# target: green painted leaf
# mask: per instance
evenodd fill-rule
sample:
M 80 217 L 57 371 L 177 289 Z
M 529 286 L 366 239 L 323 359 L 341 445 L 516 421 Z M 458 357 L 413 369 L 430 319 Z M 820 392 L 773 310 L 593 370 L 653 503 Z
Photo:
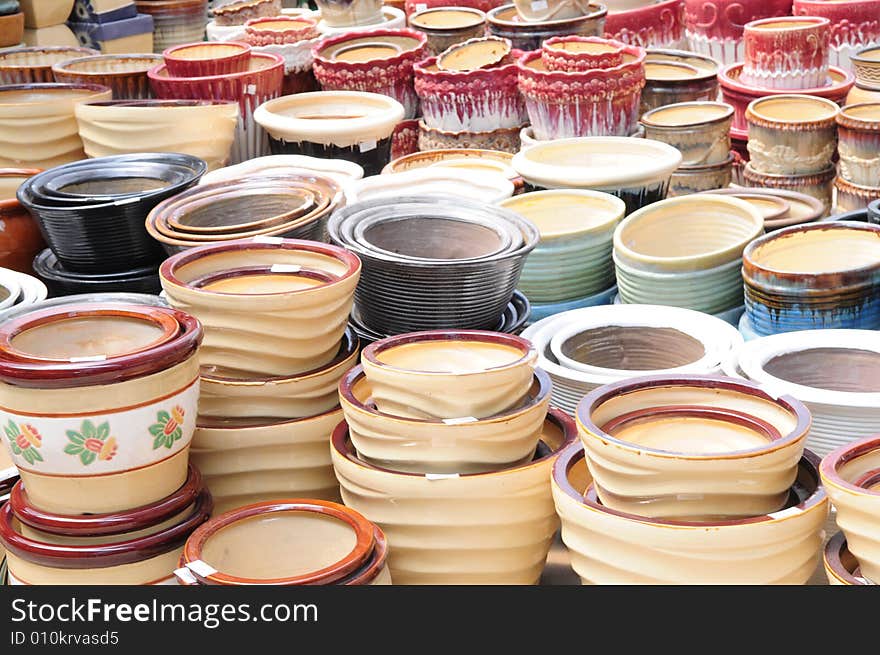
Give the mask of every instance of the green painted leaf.
M 17 430 L 14 429 L 7 426 L 4 429 L 4 430 L 7 436 L 10 440 L 14 440 L 18 435 Z
M 14 440 L 10 440 L 10 443 L 13 453 L 17 455 L 21 455 L 22 451 L 21 449 Z
M 94 462 L 97 456 L 94 452 L 86 450 L 82 450 L 84 451 L 80 453 L 80 459 L 84 465 L 89 465 Z
M 83 451 L 83 447 L 74 443 L 69 443 L 64 447 L 64 452 L 71 455 L 76 455 Z
M 68 438 L 72 443 L 82 445 L 85 439 L 80 433 L 74 430 L 67 430 L 66 434 Z
M 33 464 L 34 462 L 32 451 L 31 449 L 27 449 L 22 452 L 24 458 L 29 464 Z
M 82 435 L 87 439 L 92 438 L 96 438 L 97 431 L 94 425 L 91 420 L 87 419 L 82 422 L 81 431 Z
M 32 454 L 33 459 L 36 461 L 44 461 L 44 460 L 40 453 L 35 449 L 31 448 L 30 450 Z
M 154 424 L 149 427 L 149 431 L 153 436 L 157 436 L 163 432 L 163 426 L 159 424 Z
M 153 446 L 154 450 L 159 448 L 163 443 L 165 440 L 164 434 L 159 433 L 154 439 Z
M 167 423 L 168 420 L 170 420 L 170 415 L 167 411 L 163 410 L 162 410 L 158 412 L 157 416 L 157 420 L 162 423 Z
M 99 425 L 97 429 L 97 438 L 103 441 L 107 439 L 110 435 L 110 431 L 109 422 L 104 422 Z
M 172 447 L 175 440 L 174 435 L 174 433 L 167 435 L 165 441 L 165 447 L 169 449 Z

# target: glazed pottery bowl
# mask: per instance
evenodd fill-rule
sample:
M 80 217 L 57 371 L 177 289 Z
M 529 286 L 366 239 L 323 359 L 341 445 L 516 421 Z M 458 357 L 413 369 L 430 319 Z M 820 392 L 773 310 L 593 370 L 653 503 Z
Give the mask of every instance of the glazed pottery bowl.
M 201 41 L 205 35 L 205 20 L 208 8 L 208 0 L 135 0 L 138 13 L 151 15 L 153 22 L 153 52 L 160 53 L 172 46 Z M 221 20 L 217 16 L 214 20 Z
M 367 25 L 380 22 L 382 17 L 382 3 L 378 0 L 352 0 L 348 2 L 333 2 L 329 0 L 317 0 L 316 3 L 323 19 L 329 26 L 336 28 L 351 28 L 352 26 Z
M 682 0 L 660 0 L 625 9 L 616 7 L 618 0 L 611 0 L 608 4 L 608 14 L 605 27 L 605 36 L 643 48 L 679 48 L 685 46 L 684 6 Z
M 742 343 L 742 338 L 735 328 L 718 318 L 692 310 L 654 305 L 606 305 L 567 311 L 538 321 L 523 332 L 523 337 L 530 340 L 538 351 L 538 367 L 548 372 L 553 383 L 552 403 L 572 415 L 583 396 L 599 386 L 646 374 L 717 374 L 735 347 Z M 580 363 L 576 368 L 570 368 L 558 360 L 551 347 L 552 339 L 565 329 L 571 336 L 558 342 L 558 348 L 568 359 Z
M 255 120 L 269 133 L 272 152 L 276 154 L 300 154 L 319 157 L 344 159 L 360 164 L 367 175 L 378 174 L 390 159 L 391 135 L 395 126 L 404 118 L 404 107 L 392 98 L 373 93 L 350 91 L 325 91 L 318 93 L 305 93 L 287 96 L 262 104 L 255 113 Z
M 848 549 L 860 564 L 861 576 L 873 582 L 880 579 L 880 536 L 878 532 L 876 519 L 880 510 L 880 439 L 874 436 L 852 442 L 837 449 L 823 459 L 820 469 L 822 481 L 837 511 L 836 522 L 845 535 Z
M 483 36 L 486 30 L 486 16 L 484 12 L 470 7 L 458 7 L 445 6 L 421 9 L 409 17 L 409 25 L 414 29 L 418 30 L 426 35 L 428 52 L 433 55 L 437 55 L 456 43 L 460 43 L 472 38 Z
M 111 89 L 114 100 L 145 99 L 152 97 L 147 71 L 163 61 L 160 56 L 148 54 L 106 55 L 84 56 L 60 61 L 52 66 L 55 80 L 60 83 L 82 83 L 102 85 Z
M 731 152 L 726 160 L 719 164 L 700 166 L 682 166 L 673 174 L 670 181 L 669 196 L 674 197 L 685 196 L 715 189 L 728 187 L 732 181 L 736 154 Z
M 514 185 L 515 193 L 520 193 L 525 182 L 511 167 L 512 153 L 498 151 L 460 148 L 435 150 L 414 153 L 394 159 L 382 170 L 382 174 L 396 173 L 434 166 L 449 167 L 468 170 L 499 172 L 507 177 Z
M 820 222 L 781 230 L 754 241 L 745 250 L 743 260 L 746 313 L 750 328 L 760 336 L 790 331 L 821 328 L 853 328 L 876 329 L 880 326 L 880 307 L 874 290 L 880 273 L 880 227 L 862 223 L 842 222 Z
M 193 185 L 206 170 L 205 162 L 195 157 L 177 154 L 146 153 L 114 156 L 76 162 L 48 170 L 27 180 L 18 190 L 18 200 L 33 214 L 62 266 L 72 271 L 86 273 L 113 273 L 151 265 L 161 260 L 161 248 L 150 237 L 144 227 L 144 219 L 155 205 Z
M 46 248 L 33 259 L 33 269 L 36 276 L 44 282 L 53 297 L 87 293 L 126 292 L 156 294 L 161 291 L 158 273 L 158 264 L 113 273 L 95 274 L 71 272 L 63 267 L 51 249 Z
M 548 71 L 561 71 L 572 72 L 596 69 L 605 69 L 620 66 L 624 62 L 623 53 L 624 44 L 596 37 L 565 36 L 548 39 L 542 47 L 542 62 Z
M 427 38 L 423 33 L 410 29 L 386 30 L 348 32 L 325 39 L 313 47 L 314 73 L 323 90 L 371 92 L 392 97 L 404 106 L 406 119 L 419 116 L 419 102 L 413 86 L 413 64 L 427 57 Z
M 513 2 L 493 8 L 487 12 L 488 31 L 496 36 L 509 39 L 515 48 L 525 51 L 540 50 L 544 41 L 552 37 L 568 35 L 603 36 L 608 11 L 604 5 L 595 3 L 587 5 L 582 14 L 576 17 L 565 19 L 561 18 L 537 21 L 529 21 L 520 16 L 517 7 Z
M 861 83 L 874 87 L 880 84 L 880 46 L 874 45 L 857 52 L 851 59 L 853 69 L 857 79 Z
M 429 127 L 423 119 L 418 124 L 418 148 L 422 151 L 457 149 L 472 149 L 501 151 L 512 154 L 517 153 L 521 149 L 520 134 L 524 127 L 520 126 L 483 131 L 461 131 L 445 130 Z
M 640 122 L 645 130 L 645 137 L 666 143 L 678 149 L 682 154 L 682 166 L 708 166 L 722 164 L 729 160 L 731 144 L 729 132 L 733 116 L 733 107 L 721 102 L 702 101 L 672 104 L 652 110 L 642 115 Z
M 231 101 L 191 100 L 117 100 L 113 101 L 79 103 L 75 111 L 79 134 L 86 154 L 93 158 L 147 151 L 156 152 L 176 152 L 191 155 L 205 161 L 209 171 L 222 167 L 229 161 L 238 123 L 239 113 L 237 104 Z
M 74 112 L 77 103 L 98 100 L 110 100 L 111 90 L 103 86 L 83 84 L 26 84 L 4 86 L 0 91 L 0 166 L 13 167 L 49 168 L 84 158 L 83 145 L 78 133 Z
M 702 522 L 649 518 L 606 507 L 597 497 L 580 444 L 564 450 L 553 467 L 552 492 L 562 526 L 562 539 L 569 551 L 573 568 L 585 584 L 805 584 L 814 572 L 823 537 L 822 526 L 828 513 L 828 499 L 818 477 L 818 458 L 806 451 L 798 466 L 797 476 L 791 489 L 786 511 L 739 519 Z
M 180 570 L 175 572 L 184 584 L 229 585 L 376 585 L 391 584 L 391 577 L 385 564 L 387 544 L 382 531 L 356 511 L 329 501 L 290 499 L 251 504 L 216 516 L 194 531 L 185 544 L 180 560 Z M 269 547 L 270 557 L 255 556 L 255 552 Z
M 442 71 L 453 71 L 466 72 L 499 65 L 511 54 L 512 47 L 508 40 L 493 36 L 483 36 L 452 45 L 437 56 L 436 63 L 438 69 Z
M 185 480 L 188 451 L 194 427 L 199 386 L 197 350 L 202 338 L 202 327 L 195 318 L 174 310 L 109 302 L 86 305 L 65 305 L 27 312 L 5 322 L 0 369 L 4 427 L 14 462 L 19 469 L 34 508 L 61 514 L 113 512 L 149 504 L 177 490 Z
M 243 41 L 255 47 L 263 47 L 277 45 L 296 44 L 301 41 L 310 40 L 318 37 L 317 20 L 304 16 L 287 16 L 281 15 L 252 19 L 245 24 L 245 36 Z
M 527 193 L 499 203 L 503 207 L 518 213 L 535 224 L 540 232 L 540 242 L 527 259 L 518 285 L 531 301 L 539 303 L 557 302 L 590 296 L 606 289 L 615 283 L 611 264 L 612 236 L 617 223 L 622 219 L 626 208 L 622 200 L 605 193 L 583 190 L 549 190 Z
M 4 228 L 0 231 L 0 266 L 26 273 L 32 272 L 32 262 L 34 257 L 45 245 L 38 226 L 30 214 L 16 198 L 16 190 L 26 179 L 40 172 L 40 169 L 0 168 L 0 220 Z
M 861 574 L 859 563 L 849 550 L 845 536 L 843 532 L 839 532 L 830 539 L 824 548 L 823 561 L 829 585 L 864 585 L 869 583 Z
M 830 21 L 826 18 L 815 16 L 796 16 L 760 19 L 744 25 L 744 56 L 743 81 L 754 86 L 770 89 L 805 89 L 826 86 L 828 74 L 828 50 L 830 31 Z
M 646 82 L 641 96 L 640 115 L 653 109 L 671 104 L 699 101 L 717 101 L 719 64 L 714 59 L 686 51 L 657 48 L 648 50 L 645 62 L 645 72 Z
M 874 103 L 863 103 L 845 106 L 837 116 L 838 136 L 838 151 L 840 159 L 840 174 L 846 180 L 857 185 L 879 187 L 880 183 L 880 102 Z
M 852 67 L 851 58 L 869 43 L 876 47 L 880 42 L 880 25 L 876 20 L 876 6 L 869 0 L 840 0 L 836 2 L 827 2 L 823 0 L 795 0 L 792 12 L 794 16 L 814 16 L 827 18 L 831 22 L 829 34 L 829 60 L 831 64 L 848 68 Z
M 836 117 L 841 109 L 831 100 L 805 95 L 789 94 L 756 99 L 749 104 L 745 114 L 749 133 L 748 148 L 750 156 L 750 165 L 757 171 L 763 173 L 790 175 L 803 175 L 817 173 L 827 168 L 835 152 L 837 144 Z
M 742 175 L 745 183 L 749 186 L 761 187 L 776 190 L 793 191 L 809 195 L 820 201 L 823 206 L 823 216 L 830 214 L 832 209 L 833 183 L 836 176 L 835 166 L 831 163 L 821 172 L 799 175 L 793 175 L 766 173 L 758 172 L 748 161 L 743 168 Z
M 31 47 L 8 49 L 0 53 L 0 84 L 7 85 L 12 85 L 38 83 L 51 83 L 56 81 L 53 69 L 54 64 L 76 58 L 101 54 L 93 49 L 81 47 L 51 46 L 49 47 Z
M 199 412 L 201 417 L 222 418 L 259 418 L 288 419 L 315 416 L 331 410 L 339 403 L 337 386 L 344 373 L 358 362 L 358 339 L 350 327 L 344 334 L 337 355 L 327 364 L 317 369 L 297 375 L 285 377 L 258 377 L 244 375 L 236 371 L 213 366 L 203 366 L 201 373 L 201 391 Z
M 349 438 L 348 425 L 342 424 L 334 431 L 331 455 L 345 504 L 362 513 L 380 526 L 389 538 L 389 567 L 396 584 L 537 584 L 559 522 L 553 510 L 548 480 L 550 469 L 560 449 L 576 440 L 576 431 L 571 419 L 552 408 L 547 416 L 536 455 L 530 463 L 486 473 L 434 476 L 398 472 L 366 463 L 359 459 Z
M 349 202 L 372 200 L 380 197 L 394 198 L 404 194 L 419 195 L 438 195 L 447 198 L 454 194 L 460 197 L 488 203 L 496 203 L 511 197 L 515 188 L 513 183 L 498 170 L 476 170 L 469 168 L 456 168 L 449 166 L 433 166 L 425 168 L 370 177 L 351 184 L 345 191 Z
M 198 420 L 191 450 L 191 460 L 203 473 L 205 481 L 215 500 L 215 514 L 251 503 L 287 497 L 298 497 L 339 501 L 339 488 L 332 469 L 328 445 L 332 431 L 344 418 L 338 405 L 328 411 L 311 416 L 284 420 L 264 418 L 216 418 L 201 416 Z
M 621 198 L 626 204 L 628 212 L 665 198 L 670 176 L 681 163 L 682 155 L 677 149 L 658 141 L 623 137 L 584 137 L 541 142 L 515 155 L 511 165 L 531 185 L 537 188 L 555 189 L 570 188 L 603 191 Z
M 442 332 L 444 331 L 405 334 L 375 342 L 364 349 L 361 360 L 370 389 L 370 397 L 380 412 L 406 418 L 422 419 L 487 418 L 506 411 L 521 403 L 532 384 L 533 372 L 537 354 L 528 341 L 516 336 L 490 332 L 470 331 Z
M 310 171 L 323 177 L 327 177 L 342 184 L 363 178 L 364 174 L 363 168 L 349 161 L 338 159 L 325 159 L 300 155 L 270 155 L 209 172 L 200 180 L 200 184 L 212 184 L 223 181 L 231 181 L 259 176 L 273 177 L 303 171 Z
M 650 518 L 705 520 L 751 517 L 784 509 L 810 426 L 810 413 L 799 401 L 789 396 L 774 398 L 754 385 L 728 378 L 661 376 L 637 378 L 600 387 L 587 395 L 577 408 L 579 432 L 595 487 L 602 504 L 610 509 Z
M 741 376 L 775 393 L 795 396 L 807 406 L 813 418 L 806 446 L 821 457 L 851 441 L 880 433 L 880 419 L 877 411 L 880 404 L 880 341 L 874 331 L 829 329 L 825 330 L 805 330 L 753 339 L 738 347 L 724 367 L 726 375 Z
M 852 183 L 840 176 L 834 179 L 835 197 L 835 203 L 834 212 L 841 213 L 866 208 L 872 201 L 880 199 L 880 187 L 876 186 L 865 186 Z
M 544 5 L 523 0 L 516 0 L 515 4 L 518 14 L 524 20 L 532 23 L 553 20 L 575 19 L 584 15 L 590 11 L 590 3 L 586 0 L 551 0 Z
M 168 74 L 173 77 L 196 77 L 224 75 L 242 73 L 248 69 L 251 52 L 250 46 L 244 43 L 228 42 L 203 42 L 184 44 L 171 47 L 163 51 L 162 56 L 167 68 Z
M 357 256 L 340 248 L 314 242 L 272 238 L 268 239 L 255 238 L 190 249 L 166 260 L 160 269 L 161 282 L 170 304 L 200 317 L 207 330 L 201 356 L 202 364 L 252 373 L 258 376 L 287 376 L 319 368 L 335 358 L 345 329 L 361 267 Z M 292 321 L 298 326 L 293 332 L 286 328 Z
M 271 17 L 281 15 L 282 4 L 281 0 L 236 0 L 213 8 L 212 12 L 217 25 L 224 26 L 244 25 L 247 21 L 263 17 Z
M 764 216 L 764 229 L 768 232 L 790 226 L 817 221 L 825 212 L 824 205 L 817 199 L 806 194 L 769 188 L 749 187 L 734 187 L 736 188 L 716 189 L 704 192 L 723 195 L 732 195 L 753 205 Z

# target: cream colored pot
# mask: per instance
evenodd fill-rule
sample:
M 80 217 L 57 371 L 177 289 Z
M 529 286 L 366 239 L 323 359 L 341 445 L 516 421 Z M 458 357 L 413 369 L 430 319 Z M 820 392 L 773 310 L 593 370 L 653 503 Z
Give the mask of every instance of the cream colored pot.
M 861 586 L 861 585 L 873 584 L 862 576 L 859 563 L 849 550 L 847 544 L 845 536 L 841 531 L 829 540 L 824 549 L 823 558 L 823 564 L 829 585 Z
M 871 187 L 880 186 L 880 137 L 880 102 L 847 106 L 843 108 L 837 118 L 839 133 L 838 149 L 840 160 L 840 173 L 843 178 L 854 184 Z
M 640 122 L 645 130 L 645 138 L 657 140 L 673 146 L 682 153 L 682 166 L 707 166 L 724 163 L 729 158 L 731 145 L 729 134 L 734 112 L 733 107 L 725 103 L 705 101 L 672 104 L 649 111 L 641 117 Z

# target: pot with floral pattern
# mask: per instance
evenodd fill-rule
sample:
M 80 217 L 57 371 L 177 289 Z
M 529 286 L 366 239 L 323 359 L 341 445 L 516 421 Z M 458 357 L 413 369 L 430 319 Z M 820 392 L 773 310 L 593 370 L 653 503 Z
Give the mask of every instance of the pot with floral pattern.
M 830 21 L 826 18 L 809 16 L 768 18 L 754 21 L 744 26 L 744 65 L 742 75 L 742 82 L 767 89 L 806 89 L 826 86 L 828 75 L 828 46 L 830 34 Z
M 872 0 L 837 0 L 829 2 L 824 0 L 794 0 L 792 14 L 796 16 L 813 16 L 826 18 L 831 22 L 829 40 L 829 61 L 833 65 L 849 68 L 852 55 L 865 46 L 880 45 L 880 23 L 877 4 Z

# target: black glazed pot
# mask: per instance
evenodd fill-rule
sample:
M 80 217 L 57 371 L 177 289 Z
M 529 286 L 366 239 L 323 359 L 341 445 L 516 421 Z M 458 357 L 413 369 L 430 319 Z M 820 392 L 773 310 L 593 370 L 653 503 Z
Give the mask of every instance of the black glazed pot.
M 199 158 L 175 153 L 146 153 L 84 160 L 50 169 L 27 180 L 18 190 L 17 197 L 36 219 L 47 242 L 63 268 L 70 272 L 93 274 L 123 273 L 157 264 L 163 259 L 163 249 L 148 234 L 145 225 L 146 216 L 160 202 L 194 185 L 207 170 L 207 164 Z
M 880 217 L 871 217 L 869 209 L 865 208 L 862 208 L 838 214 L 834 214 L 821 219 L 820 222 L 837 221 L 865 222 L 880 223 Z
M 162 290 L 158 273 L 158 264 L 117 273 L 95 274 L 72 272 L 65 269 L 50 249 L 45 249 L 34 258 L 33 267 L 36 274 L 46 285 L 51 296 L 67 296 L 73 294 L 119 292 L 157 294 Z
M 342 159 L 358 164 L 363 167 L 365 177 L 380 174 L 382 170 L 391 160 L 392 137 L 377 141 L 373 149 L 362 151 L 358 145 L 346 147 L 329 144 L 314 143 L 306 141 L 300 142 L 289 142 L 269 136 L 269 143 L 272 155 L 288 155 L 292 154 L 309 156 L 324 159 Z
M 868 205 L 867 210 L 867 218 L 868 222 L 876 224 L 880 224 L 880 200 L 874 200 Z

